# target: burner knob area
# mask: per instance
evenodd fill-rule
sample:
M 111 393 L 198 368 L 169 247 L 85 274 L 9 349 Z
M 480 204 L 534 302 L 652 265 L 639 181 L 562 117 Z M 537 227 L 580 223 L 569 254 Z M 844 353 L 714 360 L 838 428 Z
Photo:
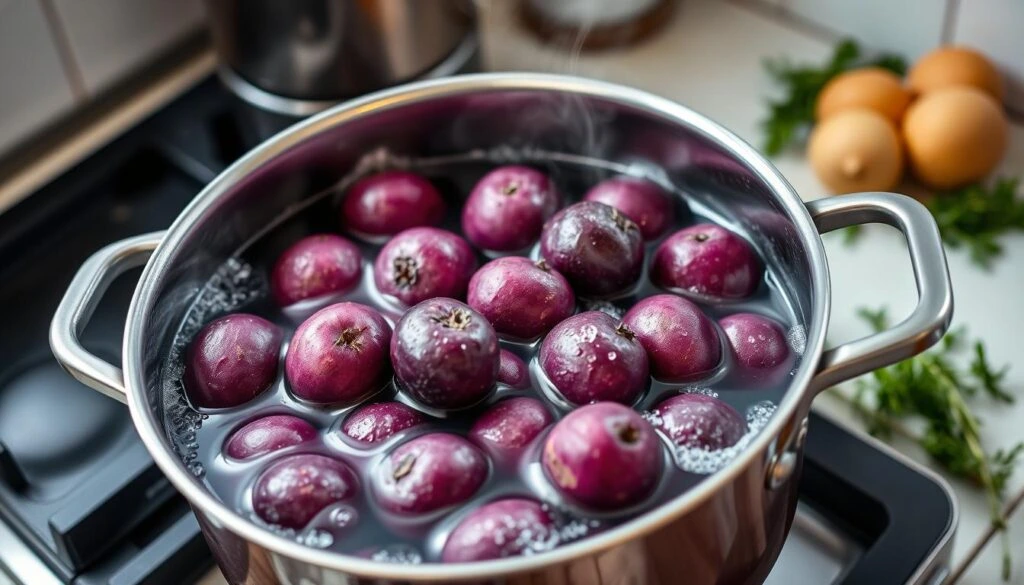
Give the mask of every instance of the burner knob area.
M 27 481 L 24 475 L 14 459 L 9 449 L 0 441 L 0 480 L 7 484 L 13 491 L 19 491 L 27 487 Z
M 72 487 L 65 479 L 74 471 L 100 458 L 130 430 L 130 419 L 126 409 L 73 379 L 51 358 L 32 363 L 6 376 L 0 384 L 0 440 L 32 489 L 46 491 L 46 497 L 54 497 Z

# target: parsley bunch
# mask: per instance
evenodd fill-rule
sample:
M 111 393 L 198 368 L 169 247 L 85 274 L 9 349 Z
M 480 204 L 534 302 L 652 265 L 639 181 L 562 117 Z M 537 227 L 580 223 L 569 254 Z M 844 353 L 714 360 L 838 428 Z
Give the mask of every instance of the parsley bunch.
M 1011 231 L 1024 231 L 1024 201 L 1017 200 L 1018 178 L 997 178 L 989 190 L 980 184 L 972 185 L 954 192 L 938 195 L 927 203 L 939 226 L 945 244 L 951 248 L 967 248 L 972 261 L 986 269 L 990 268 L 993 260 L 1002 255 L 1003 249 L 997 238 Z
M 1009 580 L 1011 567 L 1010 546 L 1002 512 L 1006 486 L 1024 449 L 1024 443 L 1019 443 L 1008 449 L 989 452 L 985 450 L 980 437 L 981 424 L 968 405 L 971 399 L 983 395 L 998 403 L 1010 404 L 1015 399 L 1002 387 L 1008 368 L 994 369 L 989 362 L 982 342 L 976 341 L 971 345 L 972 359 L 966 370 L 959 369 L 951 358 L 967 346 L 964 330 L 950 331 L 936 349 L 884 369 L 878 370 L 856 382 L 853 407 L 873 435 L 887 437 L 900 428 L 898 421 L 910 418 L 923 420 L 924 433 L 911 436 L 927 453 L 950 472 L 977 484 L 986 494 L 993 527 L 1001 533 L 1003 552 L 1003 579 Z M 887 329 L 888 319 L 885 309 L 874 311 L 862 309 L 857 313 L 877 331 Z
M 853 40 L 844 40 L 836 48 L 830 61 L 823 66 L 797 66 L 782 58 L 765 60 L 764 66 L 774 80 L 785 87 L 787 95 L 782 99 L 768 102 L 770 114 L 761 124 L 765 134 L 763 149 L 769 155 L 778 154 L 791 143 L 800 138 L 813 123 L 816 98 L 821 90 L 832 78 L 848 70 L 868 66 L 882 67 L 902 76 L 906 70 L 906 62 L 898 56 L 884 55 L 871 59 L 862 59 L 860 47 Z

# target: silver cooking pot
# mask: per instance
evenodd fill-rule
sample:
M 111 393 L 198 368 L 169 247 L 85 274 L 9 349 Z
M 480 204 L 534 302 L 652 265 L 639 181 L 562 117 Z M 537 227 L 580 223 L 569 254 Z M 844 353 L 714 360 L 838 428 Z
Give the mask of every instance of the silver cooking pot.
M 765 158 L 726 129 L 681 105 L 634 89 L 592 80 L 533 74 L 485 74 L 416 83 L 348 102 L 280 133 L 231 166 L 202 191 L 166 232 L 143 235 L 102 248 L 81 267 L 54 316 L 50 340 L 57 359 L 80 381 L 128 404 L 136 429 L 157 464 L 191 504 L 223 572 L 231 583 L 295 585 L 441 583 L 694 585 L 761 582 L 776 559 L 793 517 L 808 411 L 815 395 L 836 383 L 912 356 L 936 342 L 948 327 L 952 311 L 951 285 L 936 225 L 922 204 L 897 194 L 867 193 L 804 202 Z M 310 548 L 256 526 L 212 494 L 175 453 L 167 427 L 166 364 L 169 347 L 187 311 L 219 268 L 250 246 L 268 226 L 302 207 L 313 193 L 328 191 L 340 175 L 367 170 L 367 153 L 384 151 L 403 156 L 573 164 L 579 160 L 602 161 L 607 170 L 643 173 L 686 195 L 689 201 L 742 226 L 772 268 L 805 335 L 802 358 L 789 389 L 761 433 L 727 467 L 663 505 L 617 527 L 540 555 L 464 564 L 393 565 Z M 905 234 L 920 299 L 910 316 L 890 329 L 828 350 L 824 347 L 830 307 L 829 273 L 820 233 L 867 222 L 887 223 Z M 124 337 L 122 370 L 83 349 L 79 337 L 106 286 L 123 270 L 146 264 L 130 307 Z

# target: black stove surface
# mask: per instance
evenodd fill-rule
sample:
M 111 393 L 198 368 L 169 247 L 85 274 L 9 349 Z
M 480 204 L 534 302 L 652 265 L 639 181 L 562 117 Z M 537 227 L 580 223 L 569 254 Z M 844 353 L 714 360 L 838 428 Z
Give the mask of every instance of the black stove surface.
M 107 243 L 133 235 L 166 228 L 208 180 L 261 139 L 292 122 L 260 114 L 235 101 L 210 80 L 0 216 L 0 355 L 5 356 L 0 367 L 0 517 L 39 555 L 61 581 L 87 584 L 182 583 L 182 570 L 200 571 L 210 563 L 197 526 L 187 507 L 153 463 L 135 434 L 126 408 L 76 382 L 54 361 L 47 342 L 48 323 L 72 275 L 89 255 Z M 140 270 L 120 276 L 104 297 L 82 337 L 86 348 L 118 364 L 125 316 Z M 179 552 L 186 555 L 180 563 L 167 562 Z
M 77 383 L 60 369 L 48 350 L 48 323 L 73 273 L 90 254 L 111 241 L 167 227 L 204 184 L 251 147 L 295 121 L 256 111 L 228 94 L 214 79 L 208 79 L 132 130 L 0 216 L 0 386 L 0 544 L 11 533 L 47 567 L 57 582 L 91 585 L 185 584 L 210 567 L 209 553 L 186 503 L 162 476 L 136 436 L 125 407 Z M 955 515 L 948 494 L 939 484 L 813 414 L 801 490 L 801 504 L 845 532 L 856 550 L 837 579 L 849 585 L 905 582 L 950 530 Z M 131 271 L 118 279 L 101 302 L 82 338 L 88 349 L 118 364 L 124 319 L 139 271 Z M 19 573 L 8 548 L 0 546 L 0 572 Z

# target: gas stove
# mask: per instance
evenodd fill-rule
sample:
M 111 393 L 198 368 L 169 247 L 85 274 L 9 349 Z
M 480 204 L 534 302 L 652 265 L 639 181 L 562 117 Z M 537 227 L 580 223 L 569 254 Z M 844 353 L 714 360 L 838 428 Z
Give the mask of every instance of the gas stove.
M 78 165 L 0 215 L 0 365 L 0 584 L 151 585 L 192 583 L 213 567 L 194 516 L 147 455 L 123 406 L 77 383 L 62 371 L 48 350 L 47 329 L 58 301 L 77 267 L 95 250 L 120 238 L 165 228 L 200 189 L 246 150 L 295 121 L 261 112 L 235 98 L 213 78 L 206 79 Z M 777 565 L 767 582 L 774 585 L 940 583 L 946 574 L 950 544 L 956 525 L 956 507 L 948 486 L 923 468 L 846 432 L 825 419 L 812 414 L 797 519 Z M 133 270 L 116 280 L 81 337 L 88 349 L 118 364 L 126 308 L 139 273 Z

